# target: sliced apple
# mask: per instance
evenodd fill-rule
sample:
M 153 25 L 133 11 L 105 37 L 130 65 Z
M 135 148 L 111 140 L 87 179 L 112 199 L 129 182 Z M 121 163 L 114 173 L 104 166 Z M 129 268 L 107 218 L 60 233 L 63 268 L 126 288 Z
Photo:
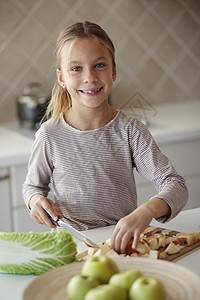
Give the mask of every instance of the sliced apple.
M 143 234 L 146 234 L 154 230 L 155 228 L 156 230 L 156 227 L 151 226 L 147 227 L 144 231 Z
M 95 252 L 93 256 L 104 255 L 106 255 L 110 250 L 110 246 L 109 248 L 108 244 L 104 243 L 105 244 L 101 245 L 99 249 L 98 248 L 96 252 Z
M 145 246 L 142 242 L 139 241 L 137 246 L 136 251 L 141 254 L 143 254 L 147 253 L 147 250 Z
M 110 247 L 111 247 L 112 240 L 110 239 L 112 238 L 110 238 L 106 240 L 106 244 Z
M 167 237 L 165 243 L 167 245 L 168 245 L 172 242 L 177 242 L 178 240 L 178 238 L 176 237 Z
M 178 241 L 179 245 L 184 245 L 188 246 L 193 244 L 198 241 L 198 233 L 191 232 L 191 233 L 182 234 L 182 235 L 178 237 Z
M 164 235 L 159 235 L 158 238 L 159 247 L 165 247 L 166 243 L 166 236 Z
M 168 246 L 165 251 L 167 254 L 174 254 L 179 252 L 180 251 L 180 247 L 174 244 L 174 242 L 171 242 Z
M 146 247 L 146 252 L 149 253 L 151 249 L 150 248 L 148 244 L 144 239 L 143 242 L 145 249 Z
M 106 256 L 108 256 L 111 257 L 109 256 L 114 257 L 118 257 L 119 255 L 117 252 L 112 249 L 111 249 L 107 252 Z
M 149 258 L 154 259 L 158 259 L 159 255 L 158 251 L 156 250 L 150 250 L 148 257 Z
M 93 256 L 99 249 L 99 248 L 88 247 L 88 255 Z
M 152 236 L 150 239 L 149 237 L 147 241 L 149 246 L 151 250 L 158 250 L 159 249 L 159 245 L 158 241 L 157 236 Z
M 167 257 L 167 253 L 164 251 L 163 251 L 159 253 L 159 259 L 163 259 Z

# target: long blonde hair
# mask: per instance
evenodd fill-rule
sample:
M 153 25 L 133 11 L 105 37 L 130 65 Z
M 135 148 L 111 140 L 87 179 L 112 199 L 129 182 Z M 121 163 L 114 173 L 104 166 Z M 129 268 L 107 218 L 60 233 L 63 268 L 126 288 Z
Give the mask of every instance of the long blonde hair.
M 87 38 L 91 38 L 95 39 L 104 46 L 106 47 L 111 57 L 112 61 L 113 71 L 116 67 L 115 58 L 115 49 L 113 44 L 110 38 L 106 32 L 98 25 L 94 23 L 89 22 L 88 20 L 83 23 L 76 23 L 62 30 L 59 35 L 57 41 L 55 51 L 55 57 L 57 69 L 61 70 L 61 51 L 68 41 L 72 41 L 76 39 Z M 65 111 L 71 107 L 71 98 L 66 88 L 61 87 L 57 80 L 56 81 L 52 91 L 52 96 L 46 111 L 44 118 L 44 120 L 51 118 L 55 122 L 58 118 L 60 114 Z

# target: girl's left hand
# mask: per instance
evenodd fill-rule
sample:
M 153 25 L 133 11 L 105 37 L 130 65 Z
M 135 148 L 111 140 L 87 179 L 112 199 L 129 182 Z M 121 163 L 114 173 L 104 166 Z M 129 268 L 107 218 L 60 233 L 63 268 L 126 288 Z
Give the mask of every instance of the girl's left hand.
M 147 207 L 146 203 L 138 207 L 138 208 L 128 215 L 119 220 L 115 228 L 114 232 L 112 236 L 112 243 L 111 247 L 118 253 L 126 253 L 127 246 L 129 242 L 133 239 L 132 248 L 136 250 L 139 240 L 140 234 L 148 227 L 154 216 L 153 217 L 153 212 Z

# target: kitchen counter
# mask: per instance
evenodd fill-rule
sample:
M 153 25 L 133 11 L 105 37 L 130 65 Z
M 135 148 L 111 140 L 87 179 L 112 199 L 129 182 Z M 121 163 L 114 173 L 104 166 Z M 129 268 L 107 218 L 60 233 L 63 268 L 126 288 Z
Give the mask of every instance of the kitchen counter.
M 0 274 L 0 300 L 12 300 L 10 299 L 19 300 L 23 300 L 23 293 L 26 288 L 37 276 L 27 275 L 20 275 Z M 174 219 L 169 222 L 170 223 L 161 224 L 154 220 L 151 225 L 175 230 L 185 232 L 189 232 L 193 231 L 200 232 L 200 208 L 196 208 L 191 210 L 183 211 Z M 183 266 L 189 269 L 195 273 L 200 277 L 200 249 L 198 249 L 180 259 L 173 263 Z M 111 237 L 114 227 L 112 226 L 101 228 L 86 231 L 85 233 L 96 242 L 101 242 Z M 77 240 L 78 250 L 79 253 L 86 250 L 86 246 L 81 244 Z
M 178 102 L 171 104 L 162 104 L 155 106 L 157 113 L 149 117 L 149 125 L 148 127 L 154 137 L 158 143 L 163 143 L 175 141 L 181 141 L 186 139 L 191 140 L 189 139 L 200 138 L 200 101 L 188 101 L 186 102 Z
M 31 149 L 33 143 L 32 139 L 29 138 L 23 135 L 12 130 L 7 129 L 6 127 L 0 126 L 0 140 L 1 144 L 0 149 L 0 167 L 10 166 L 10 165 L 14 164 L 27 163 L 28 160 L 30 155 Z

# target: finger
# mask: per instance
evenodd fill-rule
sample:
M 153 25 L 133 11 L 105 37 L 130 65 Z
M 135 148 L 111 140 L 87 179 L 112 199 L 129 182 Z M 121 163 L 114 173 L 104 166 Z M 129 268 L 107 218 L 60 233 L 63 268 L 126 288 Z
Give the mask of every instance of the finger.
M 115 246 L 116 242 L 116 238 L 119 232 L 120 228 L 118 228 L 117 224 L 112 235 L 111 240 L 111 248 L 116 251 L 116 244 Z
M 131 240 L 131 235 L 130 233 L 126 233 L 126 235 L 125 233 L 121 240 L 120 251 L 121 255 L 122 254 L 126 253 L 127 249 L 127 247 L 129 243 Z
M 57 227 L 56 224 L 53 223 L 49 213 L 47 211 L 43 210 L 41 213 L 41 217 L 43 221 L 43 223 L 47 226 L 51 228 L 55 228 L 54 229 Z
M 52 209 L 53 208 L 55 214 L 56 214 L 58 218 L 63 218 L 63 216 L 59 209 L 58 208 L 54 202 L 52 205 Z
M 133 249 L 136 249 L 138 244 L 140 235 L 140 231 L 135 231 L 134 234 L 132 246 Z
M 117 253 L 119 253 L 120 255 L 121 251 L 121 241 L 122 237 L 120 233 L 116 236 L 115 240 L 114 249 Z
M 32 219 L 36 222 L 40 224 L 44 224 L 43 223 L 42 219 L 38 216 L 34 214 L 31 212 L 30 211 L 30 215 Z
M 57 221 L 58 219 L 63 217 L 59 210 L 54 202 L 49 199 L 48 198 L 48 202 L 45 202 L 44 206 L 43 207 L 44 209 L 54 221 Z M 48 220 L 45 217 L 46 221 Z

